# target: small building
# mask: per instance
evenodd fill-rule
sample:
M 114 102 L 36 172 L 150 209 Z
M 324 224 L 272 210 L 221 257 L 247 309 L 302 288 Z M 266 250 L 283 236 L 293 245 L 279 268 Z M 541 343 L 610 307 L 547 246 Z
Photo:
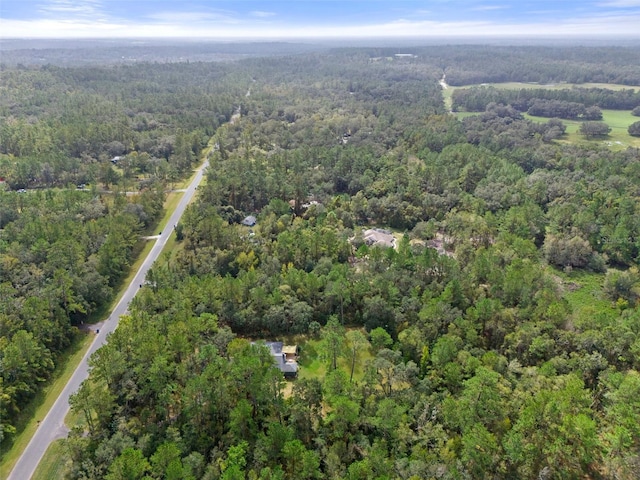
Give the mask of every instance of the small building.
M 300 350 L 298 345 L 283 345 L 282 347 L 282 351 L 285 355 L 287 361 L 292 361 L 297 362 L 299 355 Z
M 308 209 L 312 207 L 313 206 L 320 206 L 321 204 L 321 203 L 315 200 L 312 200 L 308 202 L 301 205 L 303 209 Z
M 299 355 L 299 347 L 296 345 L 292 346 L 284 345 L 283 342 L 263 342 L 270 350 L 273 358 L 277 367 L 283 374 L 285 378 L 291 379 L 297 377 L 298 366 L 297 360 Z
M 250 227 L 252 227 L 256 225 L 257 221 L 256 217 L 252 215 L 249 215 L 242 220 L 241 224 Z
M 396 244 L 396 240 L 390 231 L 382 229 L 369 229 L 364 231 L 363 236 L 364 242 L 369 246 L 377 246 L 391 248 L 395 248 Z

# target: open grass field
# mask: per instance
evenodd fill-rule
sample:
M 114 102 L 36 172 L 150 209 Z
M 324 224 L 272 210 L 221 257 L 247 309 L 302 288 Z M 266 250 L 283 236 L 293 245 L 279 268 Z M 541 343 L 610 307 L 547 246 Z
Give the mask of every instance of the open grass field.
M 603 117 L 602 121 L 611 127 L 611 131 L 608 136 L 601 138 L 588 139 L 578 133 L 582 122 L 571 120 L 561 120 L 567 126 L 566 135 L 559 141 L 575 144 L 600 144 L 611 148 L 615 150 L 625 149 L 629 147 L 640 147 L 640 137 L 633 137 L 629 135 L 627 130 L 629 125 L 640 120 L 640 118 L 631 115 L 630 111 L 612 110 L 602 110 Z M 525 118 L 538 122 L 546 122 L 549 118 L 541 117 L 537 117 L 525 114 Z
M 640 148 L 640 137 L 633 137 L 629 135 L 627 129 L 632 123 L 640 121 L 639 117 L 632 116 L 630 111 L 622 110 L 602 110 L 603 121 L 611 127 L 611 133 L 606 138 L 587 139 L 578 133 L 581 121 L 562 120 L 567 127 L 566 136 L 559 141 L 574 144 L 600 144 L 616 150 L 632 147 Z M 636 91 L 640 91 L 640 86 L 628 86 L 596 83 L 576 84 L 563 83 L 546 85 L 515 82 L 497 83 L 480 84 L 484 86 L 492 86 L 496 88 L 512 89 L 533 88 L 556 89 L 563 89 L 575 87 L 586 88 L 604 88 L 613 90 L 632 89 Z M 443 90 L 443 97 L 447 110 L 451 110 L 453 92 L 458 89 L 471 87 L 480 85 L 472 85 L 460 87 L 449 87 Z M 479 114 L 475 112 L 455 112 L 456 117 L 460 119 Z M 536 117 L 525 114 L 525 118 L 538 122 L 546 122 L 549 118 L 541 117 Z

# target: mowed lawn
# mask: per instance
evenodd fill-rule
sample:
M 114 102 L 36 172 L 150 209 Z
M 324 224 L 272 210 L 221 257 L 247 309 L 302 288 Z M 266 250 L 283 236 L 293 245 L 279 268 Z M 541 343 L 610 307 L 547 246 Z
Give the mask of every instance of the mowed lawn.
M 601 144 L 616 149 L 625 149 L 628 147 L 640 147 L 640 137 L 633 137 L 628 134 L 628 126 L 635 122 L 640 121 L 640 117 L 636 117 L 631 115 L 630 111 L 614 110 L 602 110 L 603 117 L 602 121 L 611 128 L 611 132 L 605 137 L 588 139 L 579 133 L 579 129 L 582 122 L 573 120 L 561 120 L 567 127 L 565 136 L 560 141 L 568 143 Z M 545 122 L 549 119 L 545 117 L 538 117 L 524 114 L 525 118 L 538 122 Z
M 640 117 L 633 116 L 629 110 L 614 110 L 602 109 L 603 120 L 611 129 L 609 135 L 603 138 L 588 139 L 578 133 L 582 121 L 561 120 L 567 126 L 566 135 L 559 141 L 574 144 L 580 143 L 585 144 L 601 144 L 617 150 L 633 147 L 640 147 L 640 137 L 633 137 L 628 134 L 628 128 L 632 123 L 640 121 Z M 576 87 L 581 88 L 602 88 L 617 91 L 625 89 L 640 91 L 640 86 L 632 86 L 598 83 L 573 84 L 567 83 L 545 84 L 514 82 L 490 83 L 457 87 L 449 87 L 442 92 L 446 106 L 450 108 L 452 95 L 455 90 L 483 86 L 514 90 L 519 89 L 547 89 L 556 90 Z M 479 114 L 476 112 L 455 112 L 456 117 L 460 119 Z M 545 117 L 536 117 L 524 113 L 525 118 L 542 123 L 549 120 Z

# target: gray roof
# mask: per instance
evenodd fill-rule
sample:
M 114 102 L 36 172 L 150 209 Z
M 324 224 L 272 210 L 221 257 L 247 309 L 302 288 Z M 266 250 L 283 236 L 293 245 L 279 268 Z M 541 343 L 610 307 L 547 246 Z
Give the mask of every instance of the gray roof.
M 363 236 L 364 240 L 367 245 L 373 245 L 394 248 L 396 241 L 390 231 L 381 229 L 370 229 L 363 232 Z
M 256 224 L 257 220 L 255 216 L 251 215 L 249 215 L 243 219 L 241 223 L 246 226 L 253 226 Z
M 272 354 L 281 353 L 282 353 L 283 343 L 284 342 L 264 342 L 264 345 L 271 349 Z
M 264 342 L 264 345 L 269 348 L 276 364 L 280 371 L 284 373 L 296 373 L 298 369 L 298 364 L 294 361 L 287 361 L 286 354 L 282 352 L 283 346 L 283 342 Z

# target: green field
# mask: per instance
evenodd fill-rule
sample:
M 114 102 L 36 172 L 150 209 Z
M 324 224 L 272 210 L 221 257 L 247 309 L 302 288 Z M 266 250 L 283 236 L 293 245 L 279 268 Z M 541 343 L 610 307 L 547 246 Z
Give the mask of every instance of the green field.
M 611 132 L 606 138 L 587 139 L 578 133 L 581 122 L 573 120 L 561 120 L 567 126 L 566 135 L 559 141 L 574 144 L 600 144 L 618 150 L 633 147 L 640 148 L 640 137 L 631 137 L 627 131 L 629 125 L 640 120 L 640 118 L 634 116 L 627 110 L 603 110 L 603 121 L 611 127 Z M 447 110 L 451 110 L 453 92 L 458 89 L 471 88 L 475 86 L 491 86 L 496 88 L 513 89 L 531 88 L 558 89 L 563 89 L 575 87 L 586 88 L 604 88 L 613 90 L 632 89 L 636 91 L 640 90 L 640 86 L 628 86 L 596 83 L 576 84 L 563 83 L 546 85 L 515 82 L 491 83 L 458 87 L 449 87 L 443 90 L 443 97 Z M 456 117 L 460 119 L 479 114 L 477 112 L 455 112 Z M 525 118 L 537 122 L 546 122 L 549 118 L 541 117 L 535 117 L 524 113 Z
M 607 137 L 592 139 L 587 139 L 578 133 L 580 126 L 582 122 L 573 120 L 561 120 L 567 127 L 565 136 L 560 141 L 569 143 L 600 144 L 618 150 L 630 147 L 640 147 L 640 137 L 633 137 L 629 135 L 627 130 L 629 125 L 640 120 L 639 118 L 631 115 L 630 111 L 614 110 L 602 110 L 603 117 L 603 121 L 611 127 L 611 131 Z M 538 122 L 546 122 L 549 118 L 541 117 L 535 117 L 524 113 L 525 118 Z

